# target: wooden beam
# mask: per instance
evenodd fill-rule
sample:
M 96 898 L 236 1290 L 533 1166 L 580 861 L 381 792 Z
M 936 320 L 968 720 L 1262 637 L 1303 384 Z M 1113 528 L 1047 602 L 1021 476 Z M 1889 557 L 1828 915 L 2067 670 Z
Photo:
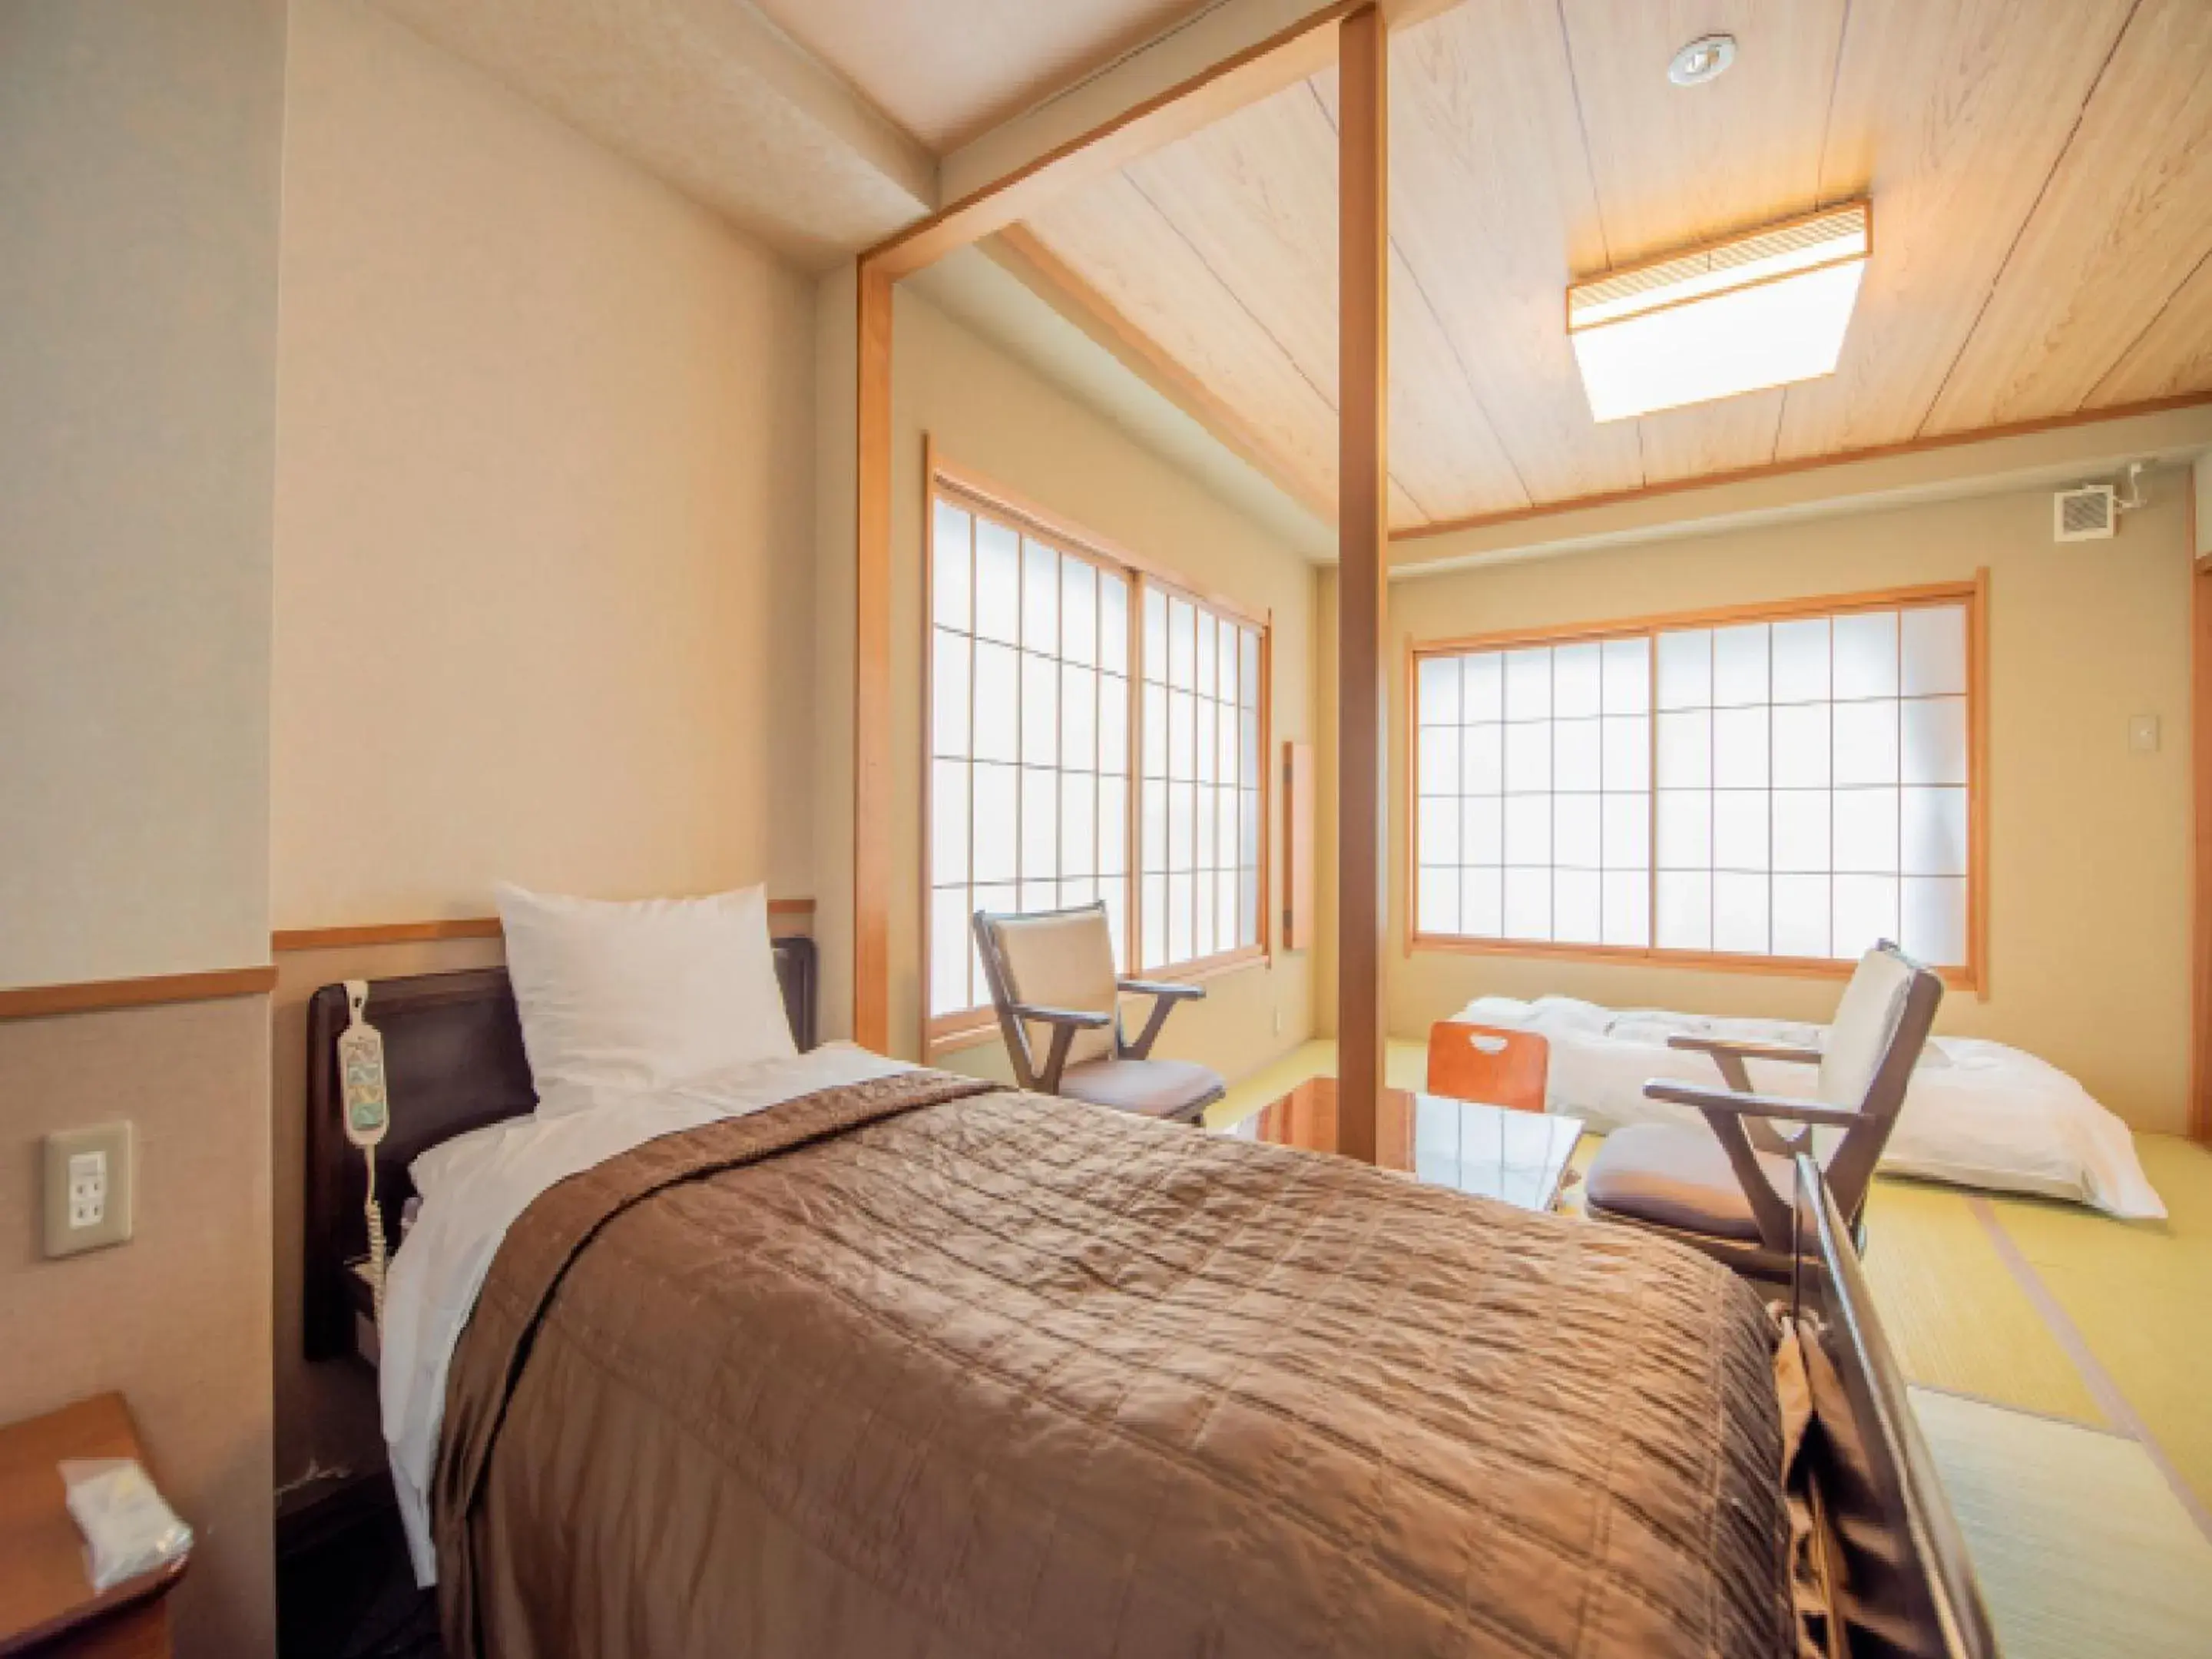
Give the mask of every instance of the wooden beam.
M 1376 1114 L 1384 1085 L 1383 941 L 1387 921 L 1383 823 L 1387 769 L 1384 667 L 1388 564 L 1388 39 L 1382 14 L 1370 4 L 1350 14 L 1340 24 L 1340 255 L 1339 780 L 1339 1139 L 1342 1153 L 1372 1163 L 1376 1155 Z
M 1206 384 L 1152 339 L 1089 282 L 1023 225 L 1008 226 L 982 245 L 985 254 L 1254 470 L 1324 522 L 1334 520 L 1336 506 L 1325 489 L 1302 473 L 1293 460 Z
M 2197 560 L 2191 572 L 2191 741 L 2193 776 L 2191 1069 L 2189 1133 L 2198 1141 L 2212 1142 L 2212 560 Z M 2195 557 L 2201 516 L 2212 509 L 2197 491 L 2197 469 L 2193 469 L 2186 485 L 2189 504 L 2189 548 Z
M 861 262 L 896 280 L 1031 216 L 1047 202 L 1325 69 L 1334 58 L 1337 21 L 1353 10 L 1352 0 L 1321 7 L 1252 46 L 1157 94 L 983 185 L 863 254 Z
M 853 1031 L 859 1044 L 880 1053 L 890 1053 L 890 923 L 893 864 L 891 615 L 892 275 L 864 258 L 859 267 L 857 291 L 857 485 L 855 592 Z

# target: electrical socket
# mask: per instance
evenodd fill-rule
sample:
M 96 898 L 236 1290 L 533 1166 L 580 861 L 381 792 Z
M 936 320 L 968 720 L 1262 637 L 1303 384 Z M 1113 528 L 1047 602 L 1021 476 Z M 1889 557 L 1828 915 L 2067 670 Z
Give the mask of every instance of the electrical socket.
M 44 1141 L 44 1254 L 54 1258 L 128 1241 L 132 1234 L 133 1132 L 128 1121 L 47 1135 Z

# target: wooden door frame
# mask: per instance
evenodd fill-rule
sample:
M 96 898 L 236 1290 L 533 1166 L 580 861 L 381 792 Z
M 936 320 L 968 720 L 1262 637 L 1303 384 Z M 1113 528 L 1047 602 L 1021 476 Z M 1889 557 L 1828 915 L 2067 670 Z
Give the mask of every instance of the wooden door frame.
M 1378 96 L 1388 32 L 1448 9 L 1452 0 L 1337 0 L 972 192 L 860 255 L 857 263 L 854 905 L 854 1036 L 862 1045 L 886 1053 L 890 1049 L 890 912 L 896 887 L 893 853 L 895 746 L 900 729 L 891 674 L 893 411 L 891 392 L 894 285 L 950 253 L 1030 216 L 1048 201 L 1328 67 L 1352 40 L 1372 55 Z M 1346 444 L 1345 501 L 1387 502 L 1381 465 L 1387 370 L 1380 301 L 1344 332 L 1365 331 L 1342 349 L 1365 366 L 1352 399 L 1364 410 L 1372 398 L 1374 418 L 1358 417 L 1358 456 Z M 1340 152 L 1364 173 L 1352 194 L 1370 192 L 1375 212 L 1356 215 L 1358 222 L 1387 231 L 1386 146 L 1345 138 Z M 1381 855 L 1381 787 L 1341 804 L 1350 820 L 1373 812 L 1371 866 Z M 1387 530 L 1378 515 L 1371 533 L 1364 515 L 1353 540 L 1364 557 L 1387 561 Z M 1382 888 L 1379 866 L 1358 877 L 1359 889 Z M 1377 908 L 1374 958 L 1379 974 L 1382 915 Z M 1379 1070 L 1382 1045 L 1379 1024 L 1370 1037 Z M 1354 216 L 1340 214 L 1340 241 Z M 1379 1019 L 1379 984 L 1371 1000 Z

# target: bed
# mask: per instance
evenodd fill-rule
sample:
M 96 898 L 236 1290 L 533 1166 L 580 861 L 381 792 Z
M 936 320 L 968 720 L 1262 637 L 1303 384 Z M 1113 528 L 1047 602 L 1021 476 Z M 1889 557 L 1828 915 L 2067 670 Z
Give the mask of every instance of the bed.
M 2142 1169 L 2130 1130 L 2069 1074 L 2020 1049 L 1984 1040 L 1942 1036 L 1929 1039 L 1883 1158 L 1884 1171 L 1981 1189 L 2021 1193 L 2079 1203 L 2129 1220 L 2163 1218 L 2166 1210 Z M 1643 1084 L 1657 1077 L 1711 1083 L 1717 1077 L 1708 1055 L 1669 1048 L 1668 1038 L 1679 1035 L 1814 1048 L 1823 1045 L 1825 1026 L 1766 1019 L 1708 1018 L 1662 1010 L 1616 1010 L 1570 998 L 1549 995 L 1532 1000 L 1489 995 L 1474 1000 L 1455 1018 L 1465 1023 L 1540 1032 L 1550 1044 L 1547 1109 L 1582 1118 L 1596 1133 L 1646 1121 L 1699 1122 L 1694 1109 L 1644 1097 Z M 1754 1060 L 1748 1067 L 1753 1089 L 1782 1095 L 1802 1091 L 1802 1071 Z
M 817 1655 L 1781 1654 L 1793 1651 L 1788 1522 L 1768 1311 L 1723 1269 L 1665 1242 L 1406 1184 L 1366 1167 L 1015 1092 L 830 1045 L 617 1114 L 539 1117 L 503 971 L 377 981 L 368 1000 L 386 1048 L 395 1128 L 379 1156 L 379 1199 L 395 1222 L 422 1169 L 431 1188 L 392 1266 L 380 1373 L 398 1482 L 426 1499 L 415 1518 L 453 1656 L 573 1653 Z M 1889 1548 L 1875 1609 L 1834 1650 L 1980 1655 L 1995 1650 L 1908 1421 L 1878 1332 L 1834 1307 L 1825 1323 L 1838 1373 L 1863 1401 L 1864 1460 L 1828 1478 L 1830 1531 Z M 345 999 L 331 987 L 311 1005 L 307 1326 L 311 1357 L 349 1353 L 362 1308 L 362 1162 L 338 1127 L 333 1049 Z M 1849 1298 L 1848 1245 L 1826 1236 L 1808 1298 Z M 787 999 L 809 988 L 803 941 L 779 945 Z

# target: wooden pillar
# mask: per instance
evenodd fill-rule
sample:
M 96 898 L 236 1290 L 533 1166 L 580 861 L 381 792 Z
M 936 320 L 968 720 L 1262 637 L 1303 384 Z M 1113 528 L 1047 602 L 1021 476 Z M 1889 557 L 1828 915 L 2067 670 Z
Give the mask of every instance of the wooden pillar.
M 890 657 L 892 278 L 866 258 L 859 267 L 857 310 L 857 534 L 855 587 L 853 1030 L 856 1042 L 880 1053 L 890 1053 L 890 917 L 892 855 L 892 696 Z
M 2199 488 L 2203 478 L 2212 476 L 2212 468 L 2201 460 L 2186 483 L 2190 547 L 2195 562 L 2191 580 L 2191 732 L 2193 782 L 2192 1013 L 2190 1134 L 2198 1141 L 2212 1144 L 2212 554 L 2200 551 L 2206 544 L 2205 518 L 2212 507 Z
M 1384 651 L 1387 561 L 1388 161 L 1387 35 L 1380 12 L 1371 4 L 1347 15 L 1340 25 L 1340 151 L 1339 811 L 1339 1151 L 1374 1162 L 1376 1109 L 1384 1078 L 1383 935 L 1387 915 L 1383 838 L 1386 781 Z

